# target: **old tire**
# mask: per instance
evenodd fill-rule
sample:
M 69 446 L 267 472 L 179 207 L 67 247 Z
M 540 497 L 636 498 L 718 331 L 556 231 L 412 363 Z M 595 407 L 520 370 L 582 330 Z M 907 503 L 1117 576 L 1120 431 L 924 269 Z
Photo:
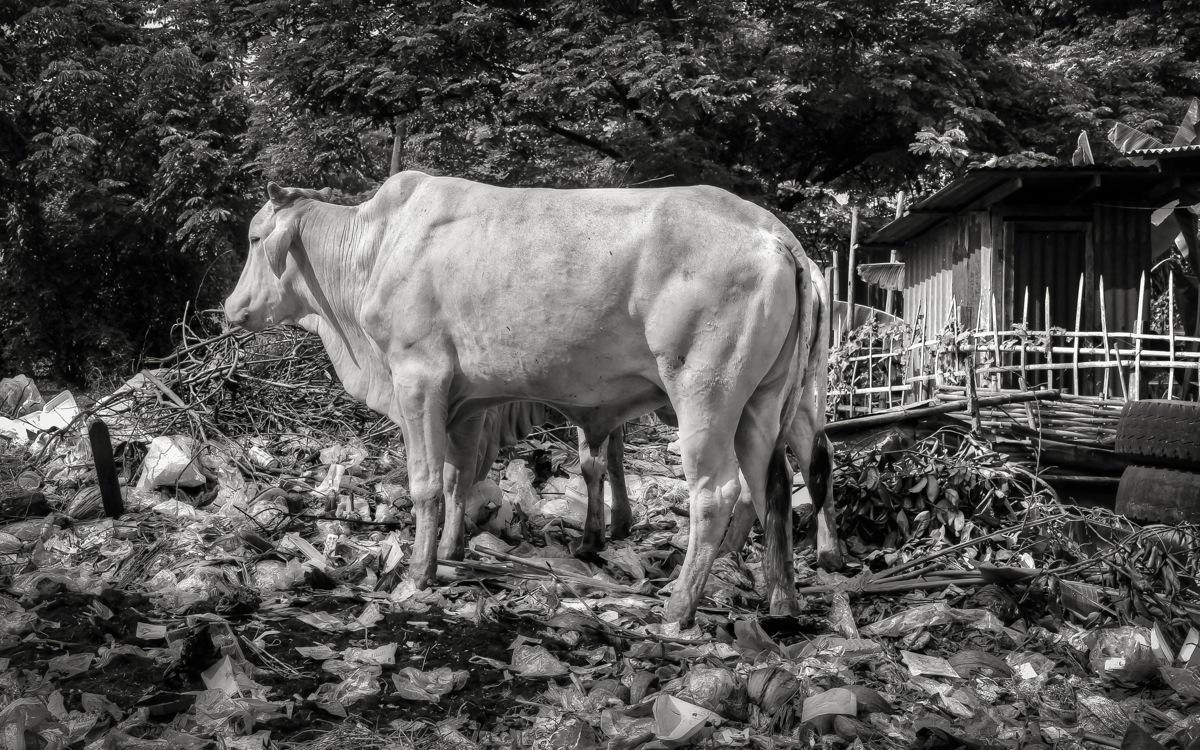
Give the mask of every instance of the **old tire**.
M 1118 454 L 1145 465 L 1183 469 L 1200 470 L 1200 403 L 1172 400 L 1143 400 L 1126 402 L 1118 424 L 1115 449 Z
M 1118 488 L 1115 508 L 1117 512 L 1139 521 L 1168 524 L 1181 522 L 1190 523 L 1200 523 L 1200 474 L 1178 470 L 1134 465 L 1125 469 Z

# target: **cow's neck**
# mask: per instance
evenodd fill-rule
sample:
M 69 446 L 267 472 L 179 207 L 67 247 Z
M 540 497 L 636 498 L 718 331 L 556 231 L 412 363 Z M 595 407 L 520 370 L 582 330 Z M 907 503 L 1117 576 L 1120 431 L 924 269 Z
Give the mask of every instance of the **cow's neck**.
M 309 313 L 299 320 L 300 325 L 320 336 L 339 378 L 349 394 L 366 402 L 368 406 L 379 411 L 390 411 L 390 378 L 371 341 L 366 337 L 359 316 L 374 248 L 366 246 L 356 208 L 314 202 L 304 215 L 300 229 L 300 237 L 304 250 L 298 257 L 305 288 L 302 295 Z

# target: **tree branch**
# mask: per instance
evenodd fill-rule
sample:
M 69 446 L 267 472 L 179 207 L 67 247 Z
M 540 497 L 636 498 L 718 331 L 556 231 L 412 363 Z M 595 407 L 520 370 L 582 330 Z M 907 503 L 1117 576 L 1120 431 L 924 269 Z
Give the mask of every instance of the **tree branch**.
M 541 127 L 574 143 L 585 146 L 614 159 L 623 160 L 627 158 L 621 151 L 585 134 L 575 131 L 541 117 L 535 117 L 534 122 Z

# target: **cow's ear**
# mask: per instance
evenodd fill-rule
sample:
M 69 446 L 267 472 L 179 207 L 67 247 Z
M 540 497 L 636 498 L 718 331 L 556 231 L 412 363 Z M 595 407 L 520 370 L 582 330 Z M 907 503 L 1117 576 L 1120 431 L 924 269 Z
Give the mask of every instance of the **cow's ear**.
M 290 204 L 293 199 L 293 193 L 288 189 L 280 186 L 273 182 L 269 182 L 267 186 L 267 195 L 273 205 L 277 208 L 281 208 Z
M 332 194 L 332 189 L 328 186 L 317 191 L 317 193 L 321 198 L 323 200 L 327 201 L 331 198 Z
M 277 225 L 270 235 L 263 241 L 263 248 L 271 271 L 277 278 L 283 275 L 286 265 L 287 256 L 296 237 L 297 221 L 287 221 Z

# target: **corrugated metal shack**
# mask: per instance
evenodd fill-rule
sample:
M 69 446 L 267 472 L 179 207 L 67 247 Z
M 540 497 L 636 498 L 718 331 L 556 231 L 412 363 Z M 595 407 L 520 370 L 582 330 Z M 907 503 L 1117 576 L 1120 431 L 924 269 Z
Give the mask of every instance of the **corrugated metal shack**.
M 1172 170 L 1154 166 L 1098 167 L 984 168 L 974 169 L 910 208 L 907 213 L 878 230 L 859 246 L 862 276 L 888 279 L 901 293 L 902 317 L 926 336 L 935 336 L 951 318 L 966 326 L 991 325 L 1001 328 L 1027 321 L 1031 329 L 1076 328 L 1078 312 L 1082 328 L 1093 330 L 1100 324 L 1100 282 L 1103 277 L 1103 305 L 1108 329 L 1133 331 L 1138 315 L 1139 279 L 1173 243 L 1178 230 L 1152 233 L 1151 212 L 1192 191 L 1200 180 L 1200 165 L 1191 160 L 1171 162 Z M 903 267 L 873 264 L 872 260 L 888 262 L 892 250 Z M 1083 304 L 1077 305 L 1082 276 Z

